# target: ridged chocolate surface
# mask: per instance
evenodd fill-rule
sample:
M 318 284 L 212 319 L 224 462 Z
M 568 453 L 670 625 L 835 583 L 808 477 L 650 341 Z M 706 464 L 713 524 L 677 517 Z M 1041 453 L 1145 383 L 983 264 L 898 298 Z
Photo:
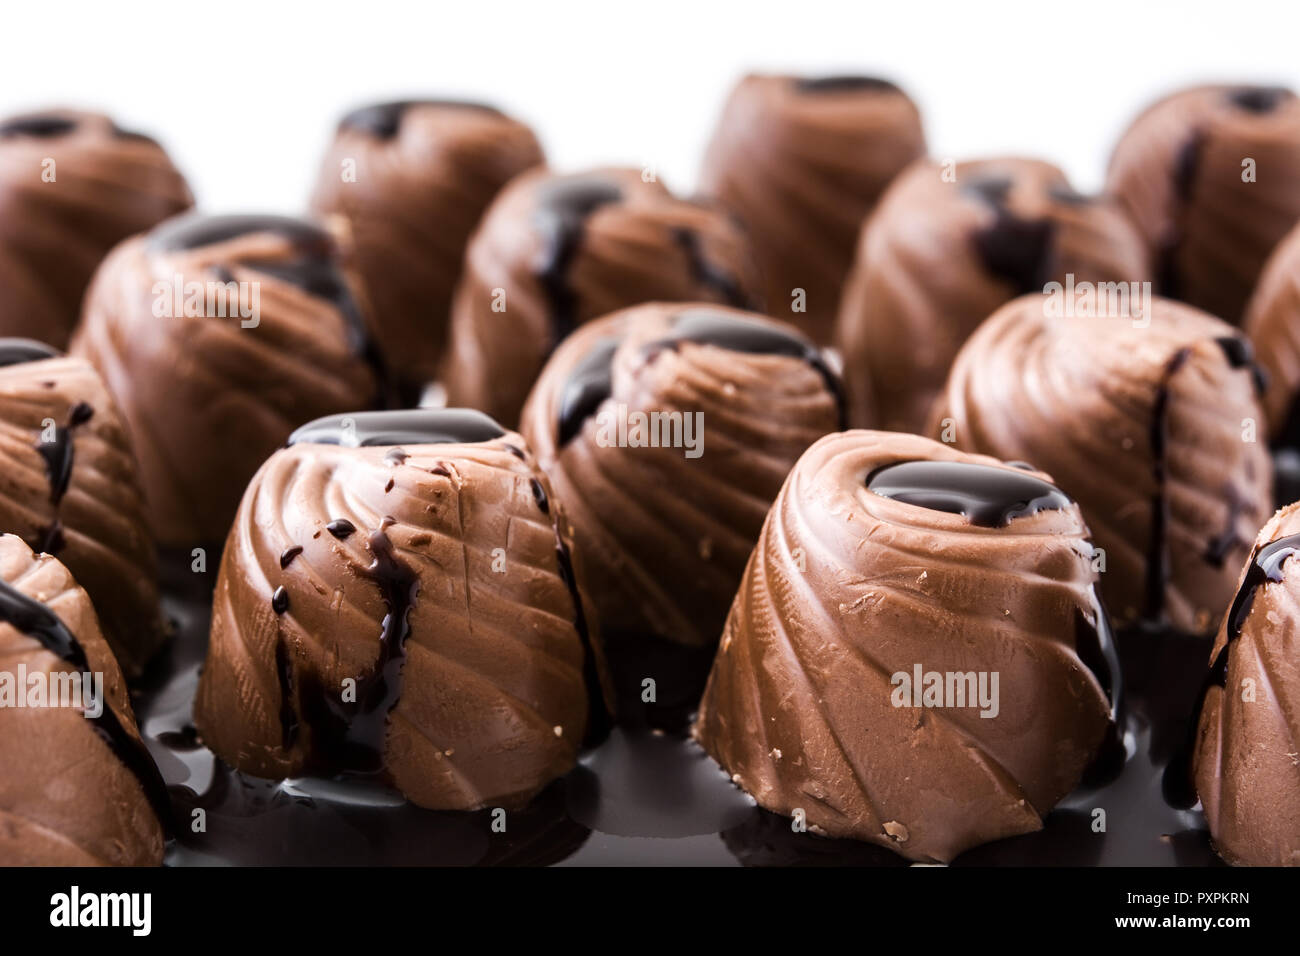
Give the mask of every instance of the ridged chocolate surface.
M 518 435 L 498 431 L 500 437 L 472 443 L 405 444 L 401 446 L 324 444 L 318 431 L 274 454 L 255 476 L 244 497 L 224 553 L 214 600 L 209 650 L 194 708 L 204 743 L 237 770 L 264 777 L 348 775 L 391 783 L 416 805 L 436 810 L 522 805 L 548 782 L 571 770 L 589 724 L 589 686 L 601 711 L 597 638 L 571 588 L 567 541 L 550 490 Z M 353 701 L 343 698 L 348 679 L 356 682 Z M 368 418 L 356 416 L 358 433 L 371 429 Z
M 977 844 L 1042 828 L 1041 817 L 1076 785 L 1101 743 L 1111 716 L 1099 662 L 1105 625 L 1094 596 L 1093 553 L 1080 509 L 1046 484 L 1046 476 L 909 435 L 853 430 L 823 437 L 801 457 L 772 506 L 732 606 L 694 733 L 737 783 L 767 809 L 787 815 L 803 809 L 810 831 L 878 843 L 912 860 L 946 861 Z M 1048 494 L 1020 517 L 1012 501 L 995 522 L 876 493 L 867 484 L 880 469 L 906 462 L 938 462 L 1013 482 L 1015 498 L 1028 481 Z M 971 708 L 917 709 L 894 706 L 894 673 L 912 674 L 917 664 L 927 671 L 999 673 L 999 712 L 987 719 Z
M 853 425 L 919 433 L 960 346 L 985 318 L 1010 299 L 1071 275 L 1079 282 L 1143 281 L 1153 278 L 1142 238 L 1115 202 L 1074 193 L 1060 169 L 1039 160 L 992 157 L 946 167 L 931 161 L 918 162 L 896 179 L 863 229 L 847 281 L 836 330 L 837 344 L 843 356 Z
M 63 109 L 0 120 L 0 335 L 33 337 L 64 348 L 78 316 L 83 295 L 96 267 L 115 244 L 193 205 L 193 198 L 185 182 L 157 141 L 118 129 L 107 116 Z
M 789 76 L 749 75 L 730 94 L 708 148 L 701 173 L 701 190 L 730 208 L 748 228 L 760 266 L 767 312 L 800 327 L 821 344 L 829 344 L 844 279 L 848 272 L 861 225 L 891 180 L 907 165 L 925 154 L 925 140 L 917 107 L 899 88 L 887 82 L 865 78 L 802 79 Z M 806 292 L 806 312 L 793 312 L 792 294 L 796 287 Z
M 961 349 L 929 424 L 929 434 L 950 437 L 957 448 L 1030 463 L 1048 472 L 1081 505 L 1097 545 L 1107 553 L 1101 589 L 1116 623 L 1154 622 L 1197 634 L 1211 634 L 1230 603 L 1238 568 L 1271 508 L 1271 471 L 1255 372 L 1238 331 L 1190 306 L 1155 298 L 1149 327 L 1140 328 L 1128 316 L 1049 316 L 1044 295 L 1018 298 L 990 317 Z
M 1247 307 L 1243 328 L 1251 340 L 1259 363 L 1267 375 L 1267 388 L 1263 396 L 1271 436 L 1292 446 L 1300 444 L 1300 416 L 1295 415 L 1297 397 L 1300 393 L 1300 227 L 1289 232 L 1269 258 Z
M 795 460 L 815 439 L 839 427 L 837 396 L 815 346 L 793 328 L 761 316 L 704 304 L 675 305 L 653 304 L 630 309 L 587 324 L 560 347 L 546 367 L 524 410 L 522 430 L 554 485 L 581 551 L 579 574 L 596 603 L 606 639 L 656 637 L 688 647 L 708 648 L 717 643 L 727 608 L 767 510 Z M 683 447 L 619 447 L 614 430 L 602 434 L 602 422 L 654 411 L 702 416 L 702 454 L 688 458 Z M 714 329 L 693 337 L 692 327 Z
M 116 406 L 96 371 L 82 359 L 56 356 L 8 364 L 3 356 L 16 356 L 24 342 L 0 339 L 0 528 L 21 537 L 35 551 L 56 555 L 78 579 L 94 602 L 110 645 L 128 676 L 137 674 L 164 638 L 158 600 L 156 557 L 149 533 L 144 499 L 128 435 Z
M 1151 247 L 1164 295 L 1180 299 L 1233 323 L 1239 322 L 1250 293 L 1270 252 L 1300 218 L 1300 101 L 1292 92 L 1273 87 L 1203 86 L 1175 93 L 1153 104 L 1134 121 L 1114 149 L 1108 175 L 1108 187 L 1128 211 Z M 1253 159 L 1253 175 L 1248 178 L 1244 163 Z
M 517 178 L 492 205 L 470 243 L 453 308 L 451 341 L 444 373 L 450 404 L 481 409 L 506 424 L 515 422 L 531 387 L 553 349 L 578 325 L 616 310 L 649 301 L 705 301 L 744 306 L 756 304 L 758 284 L 748 241 L 741 229 L 720 209 L 675 198 L 659 182 L 643 182 L 641 170 L 603 169 L 562 176 L 540 169 Z
M 1292 504 L 1275 515 L 1262 529 L 1241 578 L 1232 613 L 1226 616 L 1213 647 L 1198 724 L 1195 752 L 1195 780 L 1216 849 L 1228 862 L 1240 865 L 1300 866 L 1300 722 L 1300 602 L 1300 569 L 1293 554 L 1300 549 L 1300 506 Z
M 452 295 L 470 236 L 486 208 L 509 179 L 543 162 L 541 147 L 529 127 L 492 109 L 464 103 L 437 101 L 414 101 L 379 104 L 352 112 L 340 123 L 336 138 L 324 160 L 311 204 L 318 215 L 339 215 L 347 221 L 356 252 L 355 259 L 373 307 L 376 338 L 394 374 L 405 384 L 420 385 L 434 378 L 446 342 Z
M 23 665 L 28 677 L 80 670 L 15 623 L 31 605 L 43 605 L 76 640 L 90 672 L 103 674 L 105 719 L 97 721 L 70 707 L 0 707 L 0 866 L 160 865 L 165 835 L 141 782 L 114 747 L 134 742 L 143 752 L 122 673 L 101 633 L 89 598 L 58 559 L 33 553 L 18 537 L 0 535 L 0 620 L 0 670 L 16 676 Z M 111 726 L 125 738 L 118 740 L 100 729 Z
M 279 217 L 193 217 L 171 220 L 147 236 L 134 238 L 118 247 L 105 262 L 92 285 L 71 351 L 96 366 L 116 399 L 132 435 L 155 535 L 160 544 L 186 549 L 223 540 L 248 479 L 296 426 L 327 413 L 373 405 L 377 394 L 375 376 L 365 357 L 365 302 L 331 235 L 307 222 Z M 243 327 L 239 313 L 187 315 L 186 310 L 159 306 L 171 295 L 178 275 L 182 284 L 234 281 L 260 296 L 256 327 Z

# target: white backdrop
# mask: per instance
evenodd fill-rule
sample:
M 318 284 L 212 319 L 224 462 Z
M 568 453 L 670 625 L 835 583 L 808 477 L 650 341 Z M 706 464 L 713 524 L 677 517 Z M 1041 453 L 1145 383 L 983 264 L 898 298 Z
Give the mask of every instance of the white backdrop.
M 946 158 L 1006 151 L 1039 155 L 1062 164 L 1083 190 L 1098 187 L 1113 140 L 1138 108 L 1170 87 L 1205 79 L 1241 79 L 1300 87 L 1300 4 L 1291 1 L 951 2 L 834 3 L 800 0 L 781 2 L 505 2 L 401 3 L 379 0 L 307 3 L 278 0 L 181 3 L 7 3 L 0 12 L 0 114 L 58 104 L 93 106 L 161 139 L 190 179 L 202 206 L 210 210 L 300 210 L 335 120 L 345 108 L 368 100 L 418 94 L 464 96 L 493 101 L 535 125 L 555 166 L 567 168 L 608 162 L 655 165 L 663 179 L 679 191 L 692 188 L 701 151 L 728 86 L 745 69 L 874 73 L 896 79 L 921 103 L 932 153 Z

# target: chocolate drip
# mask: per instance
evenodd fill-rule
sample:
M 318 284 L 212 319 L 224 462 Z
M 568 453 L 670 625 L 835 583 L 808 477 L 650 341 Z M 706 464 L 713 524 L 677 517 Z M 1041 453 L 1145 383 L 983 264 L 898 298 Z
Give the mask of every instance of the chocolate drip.
M 861 75 L 830 75 L 832 76 L 799 78 L 795 80 L 796 89 L 803 93 L 873 92 L 899 92 L 898 86 L 892 82 L 881 78 Z
M 1181 223 L 1187 205 L 1191 201 L 1200 164 L 1203 141 L 1203 133 L 1196 131 L 1174 155 L 1172 167 L 1172 186 L 1176 205 L 1173 215 L 1173 225 L 1168 234 L 1159 239 L 1159 250 L 1156 258 L 1157 288 L 1160 293 L 1172 298 L 1180 297 L 1183 283 L 1178 262 L 1178 255 L 1183 239 L 1183 230 Z
M 598 176 L 572 176 L 546 183 L 537 191 L 536 226 L 543 239 L 543 249 L 537 270 L 539 280 L 549 299 L 554 344 L 558 344 L 574 329 L 577 319 L 577 297 L 569 285 L 569 271 L 585 232 L 586 220 L 601 206 L 622 201 L 623 189 L 617 182 Z
M 24 136 L 38 138 L 52 138 L 64 135 L 77 129 L 77 121 L 70 117 L 53 113 L 38 113 L 19 116 L 0 122 L 0 138 Z
M 1007 201 L 1013 182 L 1008 176 L 980 178 L 966 185 L 965 189 L 993 208 L 995 218 L 991 224 L 975 231 L 970 237 L 977 254 L 988 272 L 1005 280 L 1020 294 L 1041 290 L 1051 278 L 1055 224 L 1048 219 L 1032 220 L 1020 217 L 1008 208 Z
M 1151 499 L 1151 529 L 1148 544 L 1144 618 L 1154 624 L 1160 623 L 1164 615 L 1165 591 L 1169 575 L 1169 561 L 1167 535 L 1168 517 L 1166 452 L 1167 448 L 1168 409 L 1171 378 L 1186 364 L 1192 353 L 1191 347 L 1184 347 L 1175 352 L 1166 363 L 1156 387 L 1149 433 L 1155 489 Z
M 698 308 L 681 311 L 674 317 L 671 334 L 643 347 L 643 352 L 648 358 L 662 350 L 675 350 L 684 342 L 707 345 L 747 354 L 780 355 L 804 360 L 816 370 L 836 402 L 841 426 L 845 425 L 845 401 L 839 376 L 828 365 L 822 353 L 812 342 L 796 332 L 771 323 L 727 313 Z
M 72 431 L 89 420 L 93 415 L 93 408 L 85 402 L 79 402 L 69 409 L 67 423 L 63 426 L 56 426 L 52 441 L 38 441 L 35 447 L 45 461 L 46 473 L 50 487 L 50 500 L 57 508 L 66 493 L 70 481 L 74 458 L 74 448 L 72 440 Z
M 591 745 L 603 739 L 608 733 L 612 725 L 612 717 L 605 703 L 599 668 L 588 626 L 569 550 L 560 532 L 559 525 L 554 524 L 557 561 L 560 576 L 569 592 L 574 609 L 574 625 L 583 649 L 583 677 L 588 696 L 588 719 L 584 744 Z
M 1266 370 L 1257 363 L 1252 343 L 1243 336 L 1223 336 L 1215 339 L 1216 344 L 1220 347 L 1230 367 L 1236 370 L 1246 369 L 1250 371 L 1256 394 L 1261 396 L 1267 391 L 1268 379 Z
M 1262 115 L 1272 112 L 1284 101 L 1292 98 L 1294 94 L 1286 88 L 1273 86 L 1244 86 L 1228 92 L 1228 100 L 1235 106 L 1247 112 Z
M 972 525 L 983 527 L 1004 527 L 1016 518 L 1032 515 L 1047 510 L 1063 510 L 1071 504 L 1071 499 L 1052 484 L 1016 469 L 1007 469 L 973 463 L 920 460 L 887 465 L 873 471 L 866 479 L 866 487 L 876 494 L 922 508 L 966 516 Z
M 499 113 L 495 108 L 480 103 L 447 99 L 411 99 L 368 105 L 351 111 L 342 118 L 338 126 L 339 132 L 352 131 L 364 133 L 381 140 L 396 138 L 406 113 L 413 108 L 422 106 Z
M 59 357 L 61 353 L 49 346 L 34 340 L 19 338 L 5 338 L 0 340 L 0 367 L 6 367 Z
M 601 338 L 574 368 L 560 393 L 557 441 L 559 447 L 564 447 L 581 431 L 583 424 L 611 394 L 613 358 L 622 340 L 615 337 Z
M 1192 774 L 1200 716 L 1210 690 L 1215 687 L 1226 688 L 1229 655 L 1231 648 L 1243 630 L 1258 591 L 1265 583 L 1282 583 L 1286 560 L 1300 550 L 1300 533 L 1280 538 L 1254 550 L 1244 578 L 1234 598 L 1226 619 L 1225 641 L 1211 664 L 1199 689 L 1188 723 L 1188 735 L 1183 747 L 1170 762 L 1163 779 L 1163 789 L 1166 799 L 1174 806 L 1188 808 L 1194 805 L 1197 799 Z
M 279 717 L 282 734 L 282 746 L 286 751 L 292 748 L 296 742 L 298 734 L 298 718 L 293 706 L 293 663 L 283 636 L 279 636 L 276 645 L 276 669 L 280 700 Z
M 490 441 L 503 436 L 507 433 L 492 419 L 484 413 L 469 409 L 409 409 L 393 411 L 356 412 L 321 418 L 300 427 L 289 438 L 287 445 L 310 443 L 359 447 L 434 444 L 472 444 Z
M 334 537 L 339 540 L 345 540 L 353 534 L 356 530 L 355 525 L 347 519 L 335 519 L 326 524 L 326 530 Z
M 11 625 L 25 635 L 31 637 L 83 675 L 91 675 L 90 666 L 82 645 L 48 606 L 29 597 L 4 581 L 0 581 L 0 620 Z M 170 800 L 163 780 L 148 750 L 140 739 L 129 731 L 106 700 L 102 704 L 102 713 L 97 717 L 89 718 L 94 729 L 107 744 L 119 760 L 136 778 L 164 829 L 169 831 L 172 825 Z
M 419 575 L 397 556 L 386 531 L 394 519 L 385 517 L 379 530 L 370 533 L 369 544 L 374 560 L 365 573 L 378 585 L 388 611 L 383 620 L 376 661 L 369 674 L 357 680 L 355 704 L 343 701 L 340 687 L 327 687 L 317 678 L 299 679 L 301 716 L 310 728 L 311 750 L 307 761 L 309 769 L 366 776 L 381 774 L 384 768 L 384 751 L 389 714 L 400 700 L 406 641 L 409 635 L 409 616 L 419 593 Z M 291 688 L 293 683 L 292 667 L 288 667 L 282 683 Z M 287 709 L 282 706 L 282 724 Z
M 538 479 L 534 478 L 531 481 L 531 488 L 536 502 L 541 512 L 549 515 L 550 511 L 549 501 L 546 493 L 541 483 Z
M 687 256 L 693 279 L 701 285 L 715 292 L 723 303 L 740 308 L 753 308 L 757 305 L 741 287 L 735 276 L 708 260 L 704 253 L 699 233 L 691 229 L 683 228 L 674 231 L 674 238 Z

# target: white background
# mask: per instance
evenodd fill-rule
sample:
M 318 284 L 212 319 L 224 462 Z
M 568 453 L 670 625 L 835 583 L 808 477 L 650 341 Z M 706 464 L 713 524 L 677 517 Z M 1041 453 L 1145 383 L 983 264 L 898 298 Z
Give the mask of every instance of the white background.
M 666 183 L 685 192 L 693 186 L 701 151 L 728 87 L 746 69 L 872 73 L 896 79 L 922 106 L 932 153 L 943 158 L 1005 152 L 1039 155 L 1062 164 L 1083 190 L 1098 187 L 1113 140 L 1142 104 L 1171 87 L 1207 79 L 1262 81 L 1300 87 L 1300 4 L 1292 2 L 1142 2 L 814 2 L 605 1 L 398 3 L 379 0 L 328 2 L 14 3 L 0 7 L 0 114 L 53 105 L 91 106 L 161 139 L 190 179 L 201 204 L 210 210 L 299 210 L 304 204 L 322 152 L 341 111 L 367 100 L 422 94 L 472 97 L 495 102 L 537 128 L 553 164 L 566 169 L 601 163 L 654 164 Z

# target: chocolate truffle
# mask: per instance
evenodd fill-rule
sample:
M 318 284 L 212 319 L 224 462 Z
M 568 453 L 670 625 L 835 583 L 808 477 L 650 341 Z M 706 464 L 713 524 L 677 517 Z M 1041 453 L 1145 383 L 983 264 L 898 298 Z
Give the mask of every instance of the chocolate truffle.
M 93 282 L 71 350 L 98 368 L 122 411 L 133 437 L 155 536 L 162 545 L 186 549 L 223 540 L 247 480 L 298 424 L 342 409 L 373 406 L 378 393 L 369 355 L 363 300 L 331 233 L 304 221 L 276 216 L 210 216 L 186 215 L 120 245 L 108 258 Z
M 931 420 L 930 433 L 966 450 L 1030 463 L 1049 472 L 1082 507 L 1098 547 L 1104 551 L 1103 594 L 1117 625 L 1149 624 L 1202 635 L 1212 633 L 1231 600 L 1237 570 L 1271 507 L 1271 472 L 1257 392 L 1260 384 L 1247 341 L 1229 325 L 1188 306 L 1157 298 L 1142 318 L 1120 311 L 1094 315 L 1079 302 L 1065 315 L 1058 297 L 1041 295 L 1020 297 L 988 318 L 961 350 Z
M 1162 294 L 1187 302 L 1236 324 L 1269 253 L 1300 218 L 1300 100 L 1288 89 L 1246 86 L 1204 86 L 1177 92 L 1155 103 L 1135 120 L 1115 147 L 1108 174 L 1108 186 L 1131 215 L 1152 250 Z
M 136 675 L 164 639 L 156 580 L 156 561 L 135 461 L 119 412 L 98 373 L 82 359 L 59 356 L 53 349 L 29 340 L 0 338 L 0 528 L 20 536 L 33 550 L 59 556 L 90 594 L 112 650 L 128 676 Z
M 453 290 L 471 233 L 496 193 L 514 176 L 543 162 L 542 150 L 530 128 L 490 107 L 465 102 L 413 100 L 378 104 L 355 110 L 343 118 L 323 165 L 312 201 L 312 210 L 320 216 L 339 215 L 348 221 L 357 265 L 372 305 L 376 339 L 391 371 L 411 392 L 434 378 L 445 345 Z
M 911 99 L 891 82 L 869 77 L 843 76 L 815 78 L 750 74 L 732 92 L 709 144 L 701 173 L 701 190 L 730 208 L 750 230 L 761 272 L 767 312 L 799 326 L 820 344 L 829 343 L 844 281 L 862 223 L 890 182 L 903 168 L 926 153 L 920 114 Z
M 915 164 L 892 184 L 864 229 L 845 290 L 835 337 L 843 358 L 852 424 L 919 433 L 960 346 L 986 317 L 1016 295 L 1042 290 L 1049 281 L 1090 283 L 1149 280 L 1150 270 L 1144 242 L 1116 203 L 1075 193 L 1061 171 L 1047 163 L 1031 159 L 995 158 L 945 165 L 927 161 Z
M 215 594 L 209 650 L 196 697 L 195 718 L 206 744 L 231 767 L 260 777 L 345 775 L 392 784 L 418 807 L 455 810 L 521 805 L 548 783 L 572 769 L 585 734 L 604 716 L 597 649 L 571 569 L 569 542 L 548 484 L 521 439 L 480 413 L 461 410 L 412 410 L 401 412 L 362 412 L 315 421 L 294 432 L 288 447 L 272 455 L 248 486 L 223 556 Z
M 1263 401 L 1268 418 L 1269 433 L 1276 442 L 1291 448 L 1300 447 L 1300 417 L 1297 413 L 1296 401 L 1300 391 L 1300 227 L 1291 231 L 1277 247 L 1267 263 L 1247 307 L 1243 328 L 1253 343 L 1259 364 L 1266 374 L 1267 386 Z
M 114 245 L 193 205 L 186 182 L 158 143 L 143 135 L 119 129 L 107 116 L 70 110 L 58 110 L 0 119 L 0 336 L 28 336 L 64 348 L 79 314 L 82 297 L 96 267 Z
M 0 866 L 158 865 L 162 861 L 164 833 L 160 820 L 171 816 L 165 786 L 136 728 L 123 675 L 101 633 L 90 598 L 55 557 L 34 554 L 16 535 L 0 535 Z
M 702 745 L 763 808 L 794 817 L 800 810 L 810 832 L 860 839 L 890 848 L 913 861 L 946 861 L 977 844 L 1041 829 L 1043 816 L 1076 786 L 1107 735 L 1116 662 L 1104 611 L 1095 593 L 1092 549 L 1081 510 L 1042 473 L 959 451 L 916 435 L 851 430 L 821 438 L 797 462 L 767 517 L 732 607 L 694 729 Z
M 524 410 L 522 431 L 552 480 L 582 553 L 578 573 L 592 597 L 612 656 L 617 642 L 657 639 L 707 651 L 716 646 L 729 604 L 769 506 L 797 457 L 817 438 L 840 427 L 839 382 L 811 341 L 788 325 L 750 313 L 703 304 L 651 304 L 626 310 L 586 325 L 560 347 L 546 367 Z
M 615 310 L 649 301 L 706 301 L 745 306 L 754 302 L 757 284 L 747 240 L 737 225 L 719 210 L 673 197 L 659 182 L 644 182 L 640 170 L 608 169 L 562 176 L 540 170 L 520 176 L 497 198 L 471 242 L 453 308 L 450 354 L 444 371 L 449 403 L 482 409 L 505 423 L 515 423 L 529 390 L 553 348 L 580 324 Z
M 1194 754 L 1195 781 L 1215 847 L 1224 859 L 1236 865 L 1300 866 L 1300 764 L 1296 756 L 1300 714 L 1293 690 L 1300 686 L 1300 602 L 1300 570 L 1289 560 L 1300 548 L 1300 505 L 1294 504 L 1277 513 L 1263 528 L 1243 572 L 1237 594 L 1215 640 L 1200 710 Z

